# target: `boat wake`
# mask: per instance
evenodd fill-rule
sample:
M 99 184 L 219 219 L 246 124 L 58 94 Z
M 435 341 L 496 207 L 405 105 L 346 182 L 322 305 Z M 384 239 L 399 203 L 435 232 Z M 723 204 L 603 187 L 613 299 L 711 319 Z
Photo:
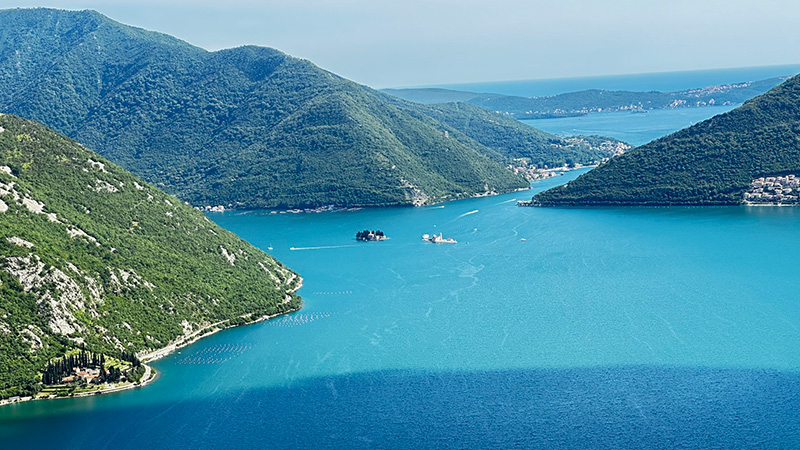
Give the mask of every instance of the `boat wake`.
M 472 210 L 474 211 L 467 212 L 458 216 L 457 218 L 460 218 L 477 213 L 480 211 L 478 210 Z
M 294 251 L 305 250 L 312 250 L 329 249 L 346 248 L 351 247 L 355 247 L 355 245 L 339 245 L 337 246 L 326 246 L 304 247 L 291 247 L 288 249 Z

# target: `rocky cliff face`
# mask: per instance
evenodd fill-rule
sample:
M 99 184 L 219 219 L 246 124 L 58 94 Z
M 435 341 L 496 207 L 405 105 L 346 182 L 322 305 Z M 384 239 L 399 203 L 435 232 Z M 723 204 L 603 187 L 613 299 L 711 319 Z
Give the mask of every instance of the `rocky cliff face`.
M 276 260 L 214 224 L 201 213 L 153 187 L 78 144 L 38 124 L 8 115 L 0 115 L 0 336 L 0 394 L 12 395 L 22 387 L 34 385 L 36 369 L 71 347 L 85 345 L 93 350 L 112 353 L 124 350 L 138 352 L 161 348 L 210 324 L 238 323 L 299 308 L 300 300 L 295 293 L 301 283 L 299 277 Z

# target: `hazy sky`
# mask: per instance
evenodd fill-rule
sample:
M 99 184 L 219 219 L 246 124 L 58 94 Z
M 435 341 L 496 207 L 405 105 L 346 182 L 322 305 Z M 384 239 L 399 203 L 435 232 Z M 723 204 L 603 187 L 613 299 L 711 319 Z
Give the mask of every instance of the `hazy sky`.
M 337 0 L 198 0 L 150 0 L 9 2 L 0 0 L 0 8 L 43 6 L 71 9 L 94 9 L 122 23 L 171 34 L 210 51 L 247 44 L 269 46 L 308 60 L 343 76 L 374 87 L 384 87 L 486 81 L 568 77 L 787 64 L 800 63 L 800 3 L 796 0 L 548 0 Z

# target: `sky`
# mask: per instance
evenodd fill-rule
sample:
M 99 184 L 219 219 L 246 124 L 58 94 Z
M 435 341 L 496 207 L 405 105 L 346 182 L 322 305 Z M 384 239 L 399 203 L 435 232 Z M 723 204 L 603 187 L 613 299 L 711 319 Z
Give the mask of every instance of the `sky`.
M 800 64 L 800 3 L 796 0 L 547 0 L 192 0 L 96 0 L 16 1 L 0 0 L 0 8 L 43 6 L 66 9 L 94 9 L 122 23 L 166 33 L 211 51 L 249 44 L 273 47 L 350 79 L 377 88 L 474 82 L 558 78 L 792 64 Z

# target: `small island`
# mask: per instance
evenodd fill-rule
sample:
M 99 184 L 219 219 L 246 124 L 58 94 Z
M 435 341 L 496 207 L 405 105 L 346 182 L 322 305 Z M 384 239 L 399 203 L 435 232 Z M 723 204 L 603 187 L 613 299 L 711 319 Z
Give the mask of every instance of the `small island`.
M 424 234 L 422 237 L 423 240 L 434 243 L 457 243 L 456 239 L 448 238 L 443 238 L 443 233 L 432 236 L 428 234 Z
M 380 230 L 373 230 L 375 231 L 368 230 L 364 230 L 356 233 L 356 240 L 361 241 L 381 241 L 389 238 Z

